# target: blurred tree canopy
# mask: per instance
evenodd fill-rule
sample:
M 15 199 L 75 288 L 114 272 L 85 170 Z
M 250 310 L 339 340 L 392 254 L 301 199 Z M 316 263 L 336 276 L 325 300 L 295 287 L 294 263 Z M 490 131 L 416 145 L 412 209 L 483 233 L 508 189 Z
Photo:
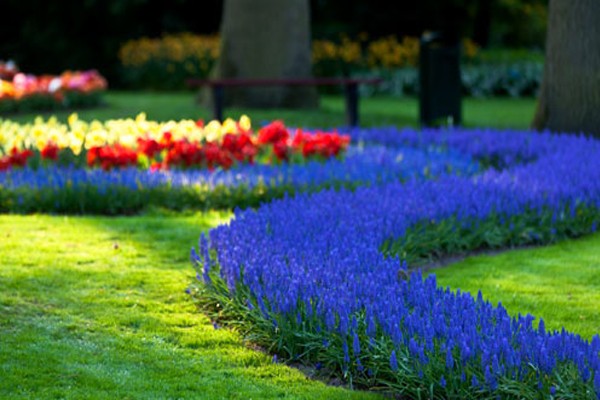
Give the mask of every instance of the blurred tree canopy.
M 126 41 L 144 36 L 157 37 L 165 33 L 190 32 L 205 34 L 218 32 L 222 14 L 223 0 L 68 0 L 58 2 L 43 0 L 3 0 L 1 9 L 4 17 L 0 29 L 0 60 L 14 59 L 23 71 L 34 73 L 59 73 L 66 69 L 97 69 L 108 78 L 113 87 L 118 85 L 118 48 Z M 318 38 L 338 38 L 341 32 L 354 37 L 365 31 L 371 39 L 387 35 L 406 35 L 419 36 L 426 30 L 443 30 L 453 35 L 471 38 L 483 45 L 522 47 L 543 47 L 548 0 L 422 0 L 416 1 L 400 0 L 393 2 L 385 0 L 310 0 L 312 27 L 312 36 Z
M 363 32 L 375 37 L 387 35 L 406 35 L 419 36 L 425 31 L 444 31 L 451 35 L 470 38 L 479 44 L 485 46 L 528 47 L 543 47 L 546 29 L 548 0 L 439 0 L 399 1 L 391 2 L 384 0 L 311 0 L 313 16 L 313 37 L 332 37 L 342 32 L 355 36 Z
M 114 83 L 117 77 L 118 59 L 118 50 L 121 44 L 129 39 L 138 38 L 143 36 L 156 37 L 164 33 L 191 31 L 202 33 L 213 33 L 218 31 L 221 15 L 222 0 L 204 0 L 200 3 L 186 0 L 64 0 L 58 1 L 36 0 L 3 0 L 1 9 L 4 17 L 0 27 L 0 60 L 14 59 L 23 71 L 37 74 L 52 73 L 56 74 L 68 69 L 97 69 L 109 79 L 109 83 Z M 196 12 L 201 4 L 202 13 Z

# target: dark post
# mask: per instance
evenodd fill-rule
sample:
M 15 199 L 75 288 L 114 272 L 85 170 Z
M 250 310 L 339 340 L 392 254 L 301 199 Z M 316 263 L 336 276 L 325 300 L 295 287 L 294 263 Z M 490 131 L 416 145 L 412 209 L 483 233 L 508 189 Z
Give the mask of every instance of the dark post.
M 461 112 L 461 88 L 460 65 L 460 51 L 458 40 L 447 37 L 440 33 L 429 33 L 422 36 L 420 43 L 419 75 L 420 81 L 420 121 L 423 126 L 428 126 L 432 125 L 441 118 L 452 118 L 451 125 L 460 125 L 462 117 Z
M 358 126 L 359 121 L 358 106 L 358 84 L 355 82 L 349 82 L 345 84 L 346 115 L 346 120 L 349 126 L 353 127 Z
M 222 85 L 218 84 L 212 84 L 213 102 L 213 118 L 221 122 L 223 121 L 223 117 L 224 95 L 224 89 Z

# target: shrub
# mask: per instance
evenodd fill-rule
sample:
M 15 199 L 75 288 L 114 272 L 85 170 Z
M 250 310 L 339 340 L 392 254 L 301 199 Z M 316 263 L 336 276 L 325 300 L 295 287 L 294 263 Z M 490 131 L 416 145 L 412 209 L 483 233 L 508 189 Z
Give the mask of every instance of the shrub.
M 537 96 L 541 83 L 544 64 L 535 62 L 518 62 L 510 64 L 465 64 L 461 66 L 462 95 L 476 97 L 500 97 L 504 96 L 515 97 L 528 97 Z M 365 87 L 361 88 L 363 95 L 370 95 L 383 94 L 393 96 L 414 96 L 419 94 L 419 74 L 416 68 L 401 68 L 400 69 L 386 70 L 382 69 L 374 70 L 364 73 L 355 73 L 356 77 L 382 77 L 385 82 L 375 87 Z
M 219 48 L 220 42 L 218 37 L 214 35 L 196 35 L 189 33 L 176 34 L 166 35 L 156 39 L 144 38 L 129 41 L 123 44 L 118 52 L 122 67 L 122 75 L 124 83 L 135 88 L 166 89 L 185 89 L 185 78 L 206 78 L 219 55 Z

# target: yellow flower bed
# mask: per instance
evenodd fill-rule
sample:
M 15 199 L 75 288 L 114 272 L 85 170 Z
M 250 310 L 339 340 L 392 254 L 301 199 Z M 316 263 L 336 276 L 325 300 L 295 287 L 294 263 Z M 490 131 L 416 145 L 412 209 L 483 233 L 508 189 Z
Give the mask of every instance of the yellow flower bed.
M 204 62 L 208 62 L 207 59 L 214 60 L 218 58 L 219 54 L 220 38 L 215 35 L 197 35 L 190 33 L 180 33 L 182 34 L 166 35 L 161 38 L 152 39 L 148 38 L 143 38 L 126 42 L 119 51 L 119 58 L 122 64 L 126 67 L 139 67 L 153 60 L 166 60 L 175 63 L 194 60 L 200 63 Z
M 108 120 L 104 122 L 96 120 L 88 122 L 79 119 L 76 113 L 70 115 L 66 124 L 58 121 L 55 116 L 45 120 L 38 116 L 33 123 L 21 124 L 8 120 L 0 120 L 0 154 L 7 154 L 14 148 L 19 150 L 28 149 L 41 151 L 47 144 L 52 143 L 62 149 L 70 148 L 76 156 L 84 149 L 88 150 L 93 147 L 114 144 L 118 143 L 126 147 L 135 147 L 138 138 L 145 138 L 159 140 L 164 132 L 171 132 L 173 140 L 186 139 L 190 141 L 213 142 L 220 142 L 224 135 L 230 133 L 237 134 L 251 129 L 251 120 L 245 115 L 237 121 L 230 119 L 225 120 L 222 124 L 218 121 L 214 120 L 205 125 L 193 120 L 159 122 L 147 120 L 145 113 L 141 113 L 135 118 Z
M 360 41 L 354 41 L 345 36 L 343 36 L 340 44 L 327 40 L 314 40 L 312 44 L 312 62 L 315 63 L 333 60 L 351 64 L 362 64 L 363 58 Z
M 367 51 L 367 62 L 370 67 L 389 68 L 412 66 L 416 66 L 418 62 L 419 52 L 419 39 L 415 37 L 404 37 L 401 42 L 394 36 L 389 36 L 369 43 Z

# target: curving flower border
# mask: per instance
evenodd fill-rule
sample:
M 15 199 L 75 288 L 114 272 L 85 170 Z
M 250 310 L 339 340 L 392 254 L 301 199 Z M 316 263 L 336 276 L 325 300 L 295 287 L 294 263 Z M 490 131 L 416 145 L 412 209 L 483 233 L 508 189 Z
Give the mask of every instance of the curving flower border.
M 405 184 L 392 183 L 352 191 L 329 191 L 271 202 L 254 211 L 238 211 L 229 225 L 212 229 L 208 237 L 202 236 L 191 256 L 202 284 L 191 290 L 213 317 L 231 318 L 251 336 L 281 356 L 328 367 L 359 385 L 389 388 L 403 395 L 436 398 L 600 398 L 600 338 L 598 334 L 589 342 L 570 332 L 546 332 L 542 319 L 536 326 L 531 316 L 511 317 L 501 305 L 493 306 L 478 296 L 438 287 L 434 275 L 426 278 L 407 269 L 401 260 L 411 248 L 406 243 L 420 240 L 418 235 L 441 226 L 451 239 L 439 238 L 439 246 L 453 248 L 452 238 L 470 234 L 474 240 L 469 246 L 542 243 L 595 231 L 600 217 L 600 142 L 585 137 L 481 130 L 428 131 L 358 130 L 351 134 L 364 140 L 420 146 L 447 146 L 478 157 L 492 167 L 485 173 L 471 177 L 445 176 L 433 181 L 415 181 Z

